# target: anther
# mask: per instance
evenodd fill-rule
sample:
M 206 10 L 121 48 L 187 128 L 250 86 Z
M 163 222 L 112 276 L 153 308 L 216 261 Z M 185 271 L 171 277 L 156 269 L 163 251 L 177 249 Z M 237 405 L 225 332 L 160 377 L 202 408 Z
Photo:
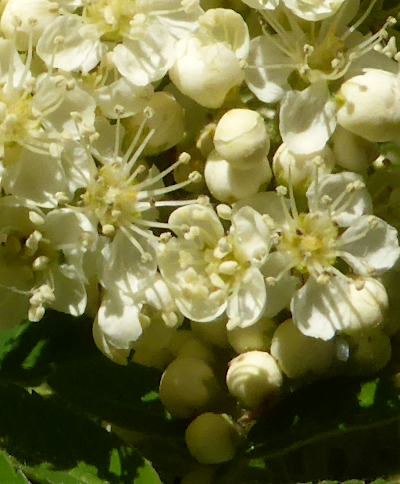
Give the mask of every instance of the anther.
M 31 222 L 36 225 L 42 225 L 45 221 L 44 217 L 36 212 L 32 211 L 30 211 L 28 215 Z
M 230 206 L 225 204 L 219 204 L 218 206 L 217 204 L 216 210 L 219 217 L 223 220 L 230 220 L 232 215 L 232 210 Z
M 115 231 L 115 227 L 111 224 L 104 224 L 102 227 L 102 233 L 106 236 L 110 236 L 114 235 Z
M 286 196 L 288 191 L 286 187 L 282 185 L 278 185 L 275 190 L 278 196 Z

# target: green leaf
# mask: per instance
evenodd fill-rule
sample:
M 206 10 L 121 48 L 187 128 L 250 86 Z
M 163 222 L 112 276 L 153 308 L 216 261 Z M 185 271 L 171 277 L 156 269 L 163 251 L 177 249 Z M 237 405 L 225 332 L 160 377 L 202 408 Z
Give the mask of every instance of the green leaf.
M 0 445 L 19 462 L 20 467 L 28 477 L 41 484 L 160 484 L 161 481 L 149 462 L 143 458 L 131 447 L 126 445 L 119 439 L 92 421 L 65 408 L 60 400 L 54 397 L 44 398 L 34 392 L 30 393 L 14 384 L 0 382 Z
M 16 470 L 11 463 L 8 455 L 4 452 L 0 450 L 0 482 L 7 484 L 29 484 L 29 482 L 24 475 L 21 470 Z
M 385 375 L 369 380 L 362 381 L 341 377 L 315 383 L 294 392 L 280 402 L 255 424 L 249 435 L 250 446 L 245 454 L 242 470 L 235 473 L 236 477 L 232 482 L 245 483 L 269 482 L 278 484 L 309 481 L 316 482 L 322 479 L 331 479 L 342 483 L 348 479 L 375 479 L 379 476 L 397 472 L 400 467 L 400 435 L 399 431 L 400 413 L 399 391 L 389 370 Z

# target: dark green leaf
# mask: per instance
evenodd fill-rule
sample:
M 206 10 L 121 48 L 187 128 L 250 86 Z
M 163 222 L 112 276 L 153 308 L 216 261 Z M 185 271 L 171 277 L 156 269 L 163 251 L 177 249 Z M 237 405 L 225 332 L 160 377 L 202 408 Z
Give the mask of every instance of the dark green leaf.
M 0 450 L 0 483 L 9 484 L 29 484 L 29 482 L 24 475 L 21 470 L 16 470 L 11 463 L 8 455 L 4 452 Z
M 18 461 L 26 474 L 36 482 L 50 484 L 79 484 L 83 483 L 94 484 L 106 483 L 115 484 L 160 484 L 160 480 L 148 461 L 144 459 L 132 448 L 122 443 L 119 439 L 91 421 L 68 410 L 54 397 L 44 398 L 34 392 L 30 393 L 12 384 L 0 382 L 0 442 L 2 447 Z

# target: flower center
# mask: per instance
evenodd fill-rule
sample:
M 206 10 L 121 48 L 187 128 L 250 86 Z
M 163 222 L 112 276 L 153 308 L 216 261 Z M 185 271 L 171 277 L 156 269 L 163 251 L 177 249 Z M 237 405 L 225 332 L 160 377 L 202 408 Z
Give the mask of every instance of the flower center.
M 23 142 L 34 136 L 40 127 L 40 119 L 32 113 L 32 105 L 31 98 L 24 90 L 20 93 L 6 93 L 0 90 L 0 142 L 3 144 L 15 143 L 23 144 Z
M 313 270 L 328 267 L 334 264 L 335 260 L 335 256 L 333 251 L 336 240 L 338 236 L 338 228 L 327 215 L 320 213 L 310 213 L 308 214 L 299 214 L 297 220 L 293 219 L 293 223 L 289 229 L 284 230 L 279 246 L 279 249 L 289 253 L 293 261 L 295 267 L 298 271 L 311 273 Z
M 88 22 L 94 24 L 103 32 L 104 40 L 113 41 L 120 41 L 123 35 L 129 33 L 130 23 L 137 12 L 136 8 L 135 1 L 131 0 L 89 0 L 85 9 L 85 15 Z
M 107 225 L 113 226 L 120 225 L 125 221 L 129 222 L 133 219 L 140 216 L 137 206 L 137 199 L 138 193 L 135 189 L 135 181 L 126 176 L 126 172 L 117 164 L 112 164 L 101 167 L 97 177 L 93 182 L 88 185 L 86 193 L 82 197 L 84 204 L 90 208 L 95 214 L 103 227 Z

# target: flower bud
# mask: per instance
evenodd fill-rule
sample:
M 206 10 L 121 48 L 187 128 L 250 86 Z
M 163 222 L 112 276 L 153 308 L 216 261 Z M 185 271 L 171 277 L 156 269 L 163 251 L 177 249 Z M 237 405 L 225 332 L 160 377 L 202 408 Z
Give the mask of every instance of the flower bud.
M 209 44 L 203 44 L 197 37 L 192 37 L 188 39 L 183 39 L 178 43 L 177 52 L 177 59 L 174 65 L 169 72 L 170 79 L 181 92 L 194 100 L 202 106 L 209 108 L 217 108 L 222 105 L 228 92 L 233 88 L 240 85 L 244 79 L 244 75 L 239 61 L 232 50 L 224 42 L 217 42 Z
M 224 314 L 213 321 L 208 323 L 198 322 L 191 321 L 191 327 L 194 333 L 205 341 L 214 345 L 218 347 L 224 348 L 229 346 L 227 335 L 226 325 L 227 321 L 227 316 Z
M 132 358 L 134 362 L 142 365 L 160 369 L 164 369 L 169 362 L 174 358 L 169 348 L 170 342 L 176 332 L 175 329 L 167 327 L 161 319 L 153 317 L 150 326 L 144 329 L 144 331 L 138 340 L 133 345 L 135 351 Z
M 230 393 L 237 398 L 244 407 L 251 408 L 256 408 L 263 404 L 263 402 L 275 397 L 279 393 L 282 382 L 282 373 L 273 357 L 269 353 L 260 351 L 252 351 L 239 355 L 230 362 L 226 377 L 226 382 Z
M 321 339 L 305 336 L 293 323 L 292 319 L 289 319 L 279 325 L 273 336 L 271 346 L 271 355 L 277 360 L 282 371 L 290 378 L 297 378 L 305 376 L 309 373 L 316 374 L 321 374 L 327 371 L 333 362 L 335 348 L 333 340 L 325 341 Z
M 266 185 L 270 181 L 272 174 L 268 161 L 255 165 L 247 170 L 240 169 L 236 169 L 228 162 L 220 157 L 216 151 L 213 151 L 208 158 L 205 167 L 204 175 L 207 186 L 212 195 L 219 201 L 230 203 L 248 197 L 257 193 L 262 185 Z
M 203 360 L 192 357 L 178 357 L 167 367 L 162 376 L 159 389 L 161 401 L 167 410 L 176 418 L 189 418 L 200 412 L 209 408 L 218 395 L 220 389 L 214 373 L 210 365 Z
M 174 357 L 192 357 L 200 359 L 211 364 L 214 360 L 214 354 L 207 347 L 207 346 L 195 336 L 191 330 L 178 330 L 173 337 L 170 344 L 170 350 Z M 198 323 L 205 325 L 210 323 Z
M 184 475 L 179 484 L 212 484 L 215 482 L 214 478 L 215 468 L 205 465 L 199 466 L 191 471 Z
M 337 164 L 341 167 L 347 170 L 357 172 L 364 172 L 376 158 L 378 155 L 377 145 L 347 130 L 338 125 L 332 137 L 333 151 Z
M 372 142 L 390 141 L 398 137 L 400 130 L 400 79 L 398 75 L 378 69 L 366 69 L 364 74 L 353 77 L 343 83 L 338 95 L 339 108 L 337 114 L 337 120 L 340 125 L 352 132 Z
M 349 299 L 351 310 L 349 317 L 349 323 L 344 332 L 349 333 L 363 329 L 367 329 L 379 325 L 383 320 L 385 311 L 388 306 L 388 298 L 386 290 L 382 283 L 374 278 L 361 278 L 349 285 L 349 291 L 347 295 Z
M 160 91 L 162 92 L 155 92 L 148 105 L 152 110 L 153 114 L 146 122 L 146 131 L 155 130 L 154 133 L 148 141 L 143 154 L 153 155 L 166 150 L 176 145 L 182 138 L 184 134 L 184 110 L 176 100 L 172 94 Z M 145 115 L 142 112 L 124 121 L 126 126 L 136 131 L 142 122 Z
M 365 375 L 370 375 L 375 373 L 384 367 L 390 359 L 391 355 L 391 342 L 389 337 L 384 332 L 377 328 L 374 328 L 367 331 L 353 334 L 351 338 L 350 347 L 350 354 L 349 363 L 351 372 L 353 373 Z
M 270 142 L 262 116 L 255 111 L 248 109 L 231 109 L 222 116 L 217 125 L 214 136 L 214 146 L 219 155 L 237 169 L 248 169 L 253 166 L 266 161 L 265 160 L 269 150 Z
M 238 435 L 236 427 L 228 415 L 208 412 L 200 415 L 190 423 L 186 430 L 185 436 L 185 440 L 190 453 L 198 462 L 205 464 L 217 464 L 231 460 L 234 456 L 238 439 Z
M 276 325 L 273 320 L 264 317 L 251 326 L 244 328 L 237 327 L 227 332 L 229 342 L 233 348 L 238 353 L 243 353 L 254 350 L 264 351 L 268 351 L 270 348 L 272 336 L 276 327 Z

